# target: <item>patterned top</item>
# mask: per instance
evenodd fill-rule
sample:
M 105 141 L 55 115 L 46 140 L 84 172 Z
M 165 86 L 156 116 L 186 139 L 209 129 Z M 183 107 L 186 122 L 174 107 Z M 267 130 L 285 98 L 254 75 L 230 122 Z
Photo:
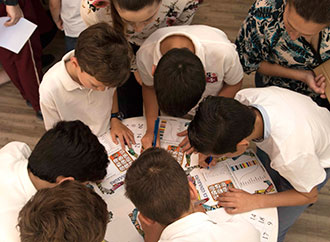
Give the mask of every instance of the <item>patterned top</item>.
M 145 26 L 142 32 L 135 32 L 131 26 L 127 25 L 127 37 L 129 41 L 133 44 L 140 46 L 144 41 L 148 37 L 156 30 L 163 27 L 179 25 L 186 25 L 190 24 L 194 16 L 195 12 L 202 0 L 162 0 L 162 2 L 154 21 Z M 110 6 L 97 7 L 99 0 L 82 0 L 81 15 L 86 24 L 91 25 L 103 21 L 110 23 L 112 23 Z
M 302 36 L 294 41 L 291 40 L 284 26 L 283 16 L 286 0 L 257 0 L 252 6 L 247 17 L 242 25 L 235 43 L 236 43 L 240 58 L 244 71 L 248 74 L 258 69 L 261 62 L 264 61 L 290 68 L 310 70 L 316 67 L 330 58 L 330 27 L 323 29 L 320 33 L 320 40 L 317 52 Z M 300 81 L 277 77 L 265 76 L 261 75 L 262 86 L 269 86 L 273 85 L 287 88 L 313 97 L 319 96 L 304 83 Z
M 13 6 L 18 4 L 18 0 L 0 0 L 0 4 L 3 3 L 6 5 L 13 5 Z

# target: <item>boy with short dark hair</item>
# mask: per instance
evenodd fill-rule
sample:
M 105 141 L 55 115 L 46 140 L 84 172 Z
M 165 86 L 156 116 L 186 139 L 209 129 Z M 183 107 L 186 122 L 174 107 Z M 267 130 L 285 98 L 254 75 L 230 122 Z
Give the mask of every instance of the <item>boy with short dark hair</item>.
M 50 129 L 57 122 L 61 120 L 80 120 L 90 127 L 93 133 L 98 136 L 102 135 L 110 130 L 114 142 L 117 143 L 116 137 L 118 137 L 123 147 L 125 142 L 130 146 L 131 142 L 134 143 L 134 138 L 133 134 L 126 126 L 121 123 L 121 117 L 118 108 L 118 104 L 116 88 L 124 83 L 130 75 L 130 48 L 124 36 L 115 32 L 112 27 L 105 23 L 100 23 L 89 27 L 79 35 L 75 50 L 66 54 L 61 61 L 54 65 L 45 75 L 39 90 L 40 94 L 40 104 L 44 119 L 45 128 Z
M 159 61 L 154 74 L 154 86 L 158 104 L 160 109 L 167 114 L 178 117 L 182 117 L 198 103 L 205 89 L 206 84 L 205 79 L 205 73 L 203 65 L 199 58 L 187 48 L 175 48 L 168 51 Z
M 243 70 L 239 60 L 235 45 L 230 42 L 225 33 L 218 29 L 212 27 L 201 25 L 194 25 L 190 26 L 176 26 L 159 29 L 149 36 L 137 52 L 137 62 L 138 72 L 143 83 L 142 87 L 147 125 L 146 133 L 142 140 L 142 145 L 146 148 L 151 147 L 153 139 L 154 124 L 158 116 L 159 108 L 167 114 L 173 116 L 194 115 L 196 106 L 201 98 L 209 95 L 233 97 L 241 87 L 243 76 Z M 186 151 L 188 146 L 181 144 Z
M 191 145 L 199 152 L 204 153 L 200 157 L 200 165 L 206 166 L 204 155 L 209 155 L 233 157 L 242 154 L 248 147 L 250 142 L 254 142 L 258 148 L 257 154 L 272 178 L 279 192 L 274 194 L 249 194 L 239 189 L 232 189 L 220 197 L 219 204 L 225 207 L 228 213 L 239 213 L 261 208 L 278 207 L 279 221 L 279 232 L 278 241 L 283 241 L 286 233 L 290 227 L 309 204 L 316 203 L 318 192 L 326 183 L 330 175 L 330 114 L 328 110 L 320 107 L 309 98 L 301 94 L 280 87 L 268 87 L 266 88 L 251 88 L 242 90 L 237 93 L 235 99 L 220 97 L 208 97 L 201 103 L 193 121 L 189 125 L 188 134 Z
M 193 184 L 189 182 L 184 171 L 175 159 L 167 152 L 163 149 L 157 148 L 150 148 L 141 154 L 128 170 L 125 179 L 126 195 L 134 204 L 140 212 L 139 218 L 145 233 L 145 242 L 162 241 L 189 241 L 193 242 L 208 241 L 224 241 L 232 242 L 241 241 L 246 241 L 246 237 L 251 241 L 259 241 L 259 233 L 254 229 L 252 225 L 236 217 L 230 221 L 218 223 L 209 218 L 202 207 L 194 204 L 198 199 L 197 191 Z
M 96 182 L 102 180 L 106 174 L 106 169 L 109 161 L 104 146 L 100 144 L 97 138 L 91 131 L 88 126 L 84 125 L 81 121 L 60 121 L 54 128 L 47 131 L 37 144 L 32 152 L 28 146 L 24 143 L 18 142 L 12 142 L 3 147 L 0 151 L 0 194 L 6 194 L 0 198 L 0 241 L 19 241 L 19 233 L 15 227 L 17 223 L 17 217 L 20 210 L 29 199 L 40 189 L 49 187 L 53 187 L 66 180 L 76 180 L 82 183 L 89 182 Z
M 18 221 L 18 225 L 20 233 L 21 242 L 36 242 L 68 241 L 91 242 L 101 242 L 104 238 L 108 221 L 108 215 L 107 206 L 100 196 L 91 189 L 80 183 L 73 181 L 65 181 L 60 184 L 52 188 L 45 188 L 40 190 L 27 202 L 19 213 Z

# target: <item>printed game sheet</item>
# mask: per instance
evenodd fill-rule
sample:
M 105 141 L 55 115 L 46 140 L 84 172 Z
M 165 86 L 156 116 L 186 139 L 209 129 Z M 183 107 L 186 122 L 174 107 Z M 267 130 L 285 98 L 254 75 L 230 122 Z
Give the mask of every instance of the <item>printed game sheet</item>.
M 233 187 L 242 189 L 250 193 L 272 193 L 276 191 L 272 181 L 262 165 L 253 152 L 249 150 L 243 155 L 237 158 L 231 159 L 220 159 L 215 167 L 208 169 L 201 169 L 198 165 L 198 154 L 186 155 L 179 146 L 184 137 L 177 136 L 177 133 L 186 130 L 189 124 L 189 120 L 169 117 L 160 117 L 159 124 L 158 134 L 160 138 L 160 146 L 169 152 L 174 157 L 187 173 L 188 177 L 195 185 L 198 191 L 200 199 L 209 198 L 208 202 L 203 205 L 209 215 L 214 218 L 229 219 L 230 215 L 226 214 L 223 208 L 219 207 L 216 200 L 219 194 L 228 191 L 229 187 Z M 138 212 L 134 206 L 125 196 L 124 182 L 126 171 L 142 151 L 141 139 L 145 133 L 146 129 L 145 117 L 138 117 L 124 120 L 123 122 L 134 134 L 136 144 L 129 148 L 126 146 L 124 151 L 120 144 L 115 144 L 112 140 L 109 132 L 99 137 L 99 141 L 104 145 L 108 154 L 109 162 L 106 178 L 99 184 L 93 184 L 92 188 L 105 200 L 108 205 L 110 219 L 105 239 L 106 242 L 115 241 L 143 241 L 143 232 L 137 217 Z M 277 216 L 276 209 L 265 209 L 264 211 L 260 210 L 253 211 L 242 216 L 256 227 L 261 232 L 261 242 L 274 241 L 274 235 L 277 230 Z

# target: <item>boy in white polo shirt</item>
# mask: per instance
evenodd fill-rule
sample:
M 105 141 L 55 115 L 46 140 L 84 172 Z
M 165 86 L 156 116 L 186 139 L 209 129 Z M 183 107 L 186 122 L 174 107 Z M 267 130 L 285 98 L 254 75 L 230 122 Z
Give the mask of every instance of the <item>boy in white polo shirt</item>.
M 259 157 L 270 174 L 279 192 L 275 194 L 249 194 L 241 190 L 233 189 L 229 192 L 224 194 L 219 200 L 219 204 L 227 208 L 227 213 L 239 213 L 259 208 L 278 207 L 279 223 L 279 232 L 278 241 L 283 241 L 286 233 L 289 228 L 309 204 L 316 202 L 318 191 L 324 186 L 330 175 L 330 112 L 325 108 L 320 107 L 308 97 L 284 88 L 274 87 L 252 88 L 242 90 L 237 93 L 235 99 L 219 97 L 209 97 L 201 103 L 193 121 L 189 125 L 188 134 L 191 145 L 199 152 L 206 155 L 223 155 L 231 157 L 243 154 L 250 142 L 254 142 L 258 148 L 268 154 L 269 158 L 265 159 L 264 155 Z M 202 155 L 200 161 L 202 166 L 207 165 Z
M 154 124 L 158 114 L 158 107 L 167 114 L 174 116 L 182 116 L 188 113 L 194 115 L 194 108 L 202 97 L 209 95 L 218 95 L 230 97 L 234 96 L 241 86 L 243 75 L 243 71 L 236 50 L 235 45 L 229 41 L 225 33 L 218 29 L 212 27 L 200 25 L 194 25 L 190 26 L 178 26 L 158 29 L 143 44 L 137 53 L 137 62 L 138 72 L 142 81 L 143 95 L 147 124 L 147 128 L 146 135 L 142 138 L 142 143 L 145 148 L 150 147 L 153 139 L 153 134 Z M 153 72 L 155 68 L 155 80 L 153 77 Z
M 18 142 L 12 142 L 0 149 L 0 192 L 1 196 L 0 203 L 0 241 L 7 241 L 14 242 L 19 241 L 19 233 L 17 228 L 19 211 L 32 196 L 39 190 L 44 188 L 53 187 L 66 180 L 76 180 L 82 183 L 89 182 L 96 182 L 102 180 L 106 174 L 106 169 L 109 161 L 104 146 L 100 144 L 96 136 L 92 133 L 90 129 L 80 121 L 61 121 L 53 128 L 47 131 L 39 141 L 32 152 L 28 146 L 24 143 Z
M 184 171 L 175 159 L 166 151 L 160 148 L 150 148 L 141 154 L 128 170 L 125 179 L 126 196 L 131 200 L 140 212 L 139 217 L 143 229 L 145 233 L 145 242 L 165 241 L 214 242 L 222 241 L 223 242 L 255 242 L 260 241 L 260 234 L 253 226 L 238 216 L 234 216 L 227 221 L 220 222 L 214 221 L 206 214 L 202 206 L 198 205 L 198 194 L 195 186 L 188 180 Z
M 61 120 L 80 120 L 90 127 L 93 133 L 98 136 L 108 132 L 110 128 L 113 141 L 117 143 L 116 137 L 118 137 L 123 147 L 125 142 L 129 145 L 135 140 L 133 134 L 126 126 L 121 123 L 121 117 L 118 108 L 118 102 L 116 88 L 126 81 L 130 73 L 130 53 L 128 44 L 125 38 L 121 35 L 117 33 L 107 23 L 100 23 L 91 26 L 82 32 L 78 38 L 76 49 L 66 54 L 61 61 L 54 65 L 45 75 L 39 89 L 40 95 L 40 104 L 45 126 L 47 130 L 53 127 L 55 123 Z

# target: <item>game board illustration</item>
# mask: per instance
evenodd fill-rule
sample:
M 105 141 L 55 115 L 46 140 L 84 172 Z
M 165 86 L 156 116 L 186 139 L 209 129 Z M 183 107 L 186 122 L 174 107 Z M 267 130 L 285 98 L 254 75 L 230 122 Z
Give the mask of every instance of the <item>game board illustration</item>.
M 208 189 L 214 201 L 218 201 L 217 200 L 220 194 L 227 192 L 228 192 L 228 188 L 231 187 L 233 188 L 234 186 L 231 180 L 225 180 L 227 181 L 222 181 L 208 186 Z
M 120 150 L 114 153 L 109 156 L 110 160 L 113 162 L 118 169 L 118 170 L 122 172 L 127 170 L 130 166 L 132 164 L 133 160 L 128 154 L 127 152 L 121 149 Z
M 276 190 L 271 179 L 260 162 L 252 151 L 249 150 L 241 156 L 235 159 L 228 159 L 218 162 L 215 166 L 208 169 L 193 169 L 190 173 L 190 175 L 193 179 L 201 199 L 209 198 L 209 201 L 204 205 L 209 206 L 215 206 L 217 203 L 217 199 L 220 194 L 228 191 L 228 187 L 233 187 L 244 190 L 250 193 L 274 193 Z

